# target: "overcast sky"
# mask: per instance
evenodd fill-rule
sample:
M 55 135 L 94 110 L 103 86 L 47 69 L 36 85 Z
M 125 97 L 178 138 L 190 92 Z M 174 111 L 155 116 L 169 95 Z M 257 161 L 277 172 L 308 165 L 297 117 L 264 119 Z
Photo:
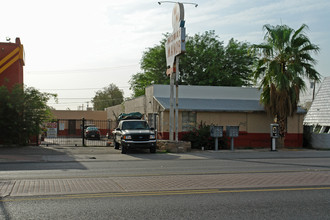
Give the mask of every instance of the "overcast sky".
M 94 97 L 96 91 L 113 83 L 123 90 L 125 97 L 130 97 L 129 82 L 131 76 L 139 71 L 140 62 L 143 51 L 159 43 L 165 32 L 172 32 L 172 14 L 173 4 L 165 3 L 160 5 L 154 0 L 29 0 L 1 1 L 0 26 L 0 41 L 4 42 L 8 36 L 13 43 L 16 37 L 20 37 L 25 50 L 24 83 L 45 92 L 58 93 L 59 104 L 49 103 L 57 109 L 67 109 L 76 110 L 78 106 L 85 105 Z M 195 0 L 199 7 L 187 4 L 185 6 L 186 33 L 191 36 L 197 33 L 213 30 L 226 45 L 230 38 L 251 43 L 261 43 L 264 35 L 263 24 L 269 24 L 274 25 L 285 24 L 295 29 L 299 28 L 302 24 L 307 24 L 310 30 L 307 34 L 313 43 L 319 45 L 321 52 L 314 57 L 318 60 L 316 68 L 322 76 L 330 76 L 330 0 Z

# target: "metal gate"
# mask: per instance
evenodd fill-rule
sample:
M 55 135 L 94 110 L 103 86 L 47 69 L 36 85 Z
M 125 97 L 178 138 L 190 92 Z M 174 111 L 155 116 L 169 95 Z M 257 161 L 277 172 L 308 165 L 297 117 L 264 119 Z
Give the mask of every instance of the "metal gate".
M 41 144 L 47 146 L 51 145 L 70 146 L 109 146 L 110 142 L 112 142 L 112 130 L 116 127 L 117 123 L 113 121 L 107 120 L 98 120 L 76 119 L 59 119 L 54 121 L 46 123 L 44 129 L 41 139 Z M 92 136 L 86 135 L 86 131 L 87 127 L 92 127 L 97 128 L 98 135 L 94 135 Z

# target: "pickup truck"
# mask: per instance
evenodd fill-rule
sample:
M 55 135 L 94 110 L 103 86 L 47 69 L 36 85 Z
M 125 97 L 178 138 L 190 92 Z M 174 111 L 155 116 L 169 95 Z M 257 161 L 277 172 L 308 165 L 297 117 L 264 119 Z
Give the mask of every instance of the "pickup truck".
M 156 137 L 154 129 L 149 127 L 148 123 L 144 120 L 134 119 L 130 119 L 128 120 L 121 120 L 119 123 L 117 128 L 113 131 L 114 145 L 115 149 L 119 149 L 121 145 L 121 154 L 125 154 L 131 149 L 150 149 L 150 153 L 156 153 Z

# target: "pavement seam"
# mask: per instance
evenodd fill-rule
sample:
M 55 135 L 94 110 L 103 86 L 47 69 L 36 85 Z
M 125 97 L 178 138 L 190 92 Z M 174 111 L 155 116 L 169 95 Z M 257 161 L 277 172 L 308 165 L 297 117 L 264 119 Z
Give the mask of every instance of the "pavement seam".
M 12 193 L 14 188 L 17 183 L 17 181 L 13 181 L 13 184 L 10 190 L 10 191 L 7 196 L 10 196 Z
M 127 192 L 127 190 L 120 185 L 117 181 L 113 180 L 112 180 L 117 186 L 118 187 L 124 192 Z

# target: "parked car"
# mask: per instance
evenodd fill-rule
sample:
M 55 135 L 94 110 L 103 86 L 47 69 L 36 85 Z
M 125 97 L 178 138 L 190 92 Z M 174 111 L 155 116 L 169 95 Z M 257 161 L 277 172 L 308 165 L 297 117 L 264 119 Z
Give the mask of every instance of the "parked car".
M 95 127 L 89 126 L 91 127 L 87 127 L 85 130 L 85 135 L 84 135 L 86 139 L 95 139 L 100 140 L 100 132 L 98 128 L 96 127 Z

